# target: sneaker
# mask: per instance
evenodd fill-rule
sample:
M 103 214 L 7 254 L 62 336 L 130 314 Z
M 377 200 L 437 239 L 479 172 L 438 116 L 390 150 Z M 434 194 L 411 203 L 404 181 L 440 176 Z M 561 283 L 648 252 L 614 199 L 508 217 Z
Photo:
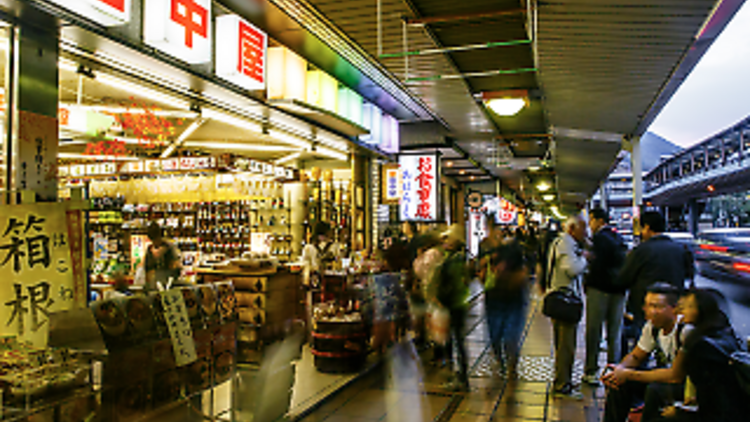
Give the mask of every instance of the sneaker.
M 554 391 L 553 396 L 555 398 L 576 400 L 577 401 L 582 401 L 584 398 L 583 394 L 572 386 L 572 384 L 568 384 L 563 387 Z
M 587 374 L 582 377 L 582 382 L 589 385 L 594 386 L 599 386 L 601 383 L 599 379 L 596 374 Z

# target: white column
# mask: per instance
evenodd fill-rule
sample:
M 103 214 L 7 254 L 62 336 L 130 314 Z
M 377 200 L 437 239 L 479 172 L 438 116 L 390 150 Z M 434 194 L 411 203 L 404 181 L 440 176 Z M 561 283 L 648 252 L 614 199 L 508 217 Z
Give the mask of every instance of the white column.
M 641 152 L 640 137 L 634 137 L 630 140 L 632 145 L 631 156 L 631 163 L 633 187 L 633 217 L 637 216 L 640 217 L 640 207 L 642 204 L 642 196 L 643 192 L 642 181 L 642 163 Z

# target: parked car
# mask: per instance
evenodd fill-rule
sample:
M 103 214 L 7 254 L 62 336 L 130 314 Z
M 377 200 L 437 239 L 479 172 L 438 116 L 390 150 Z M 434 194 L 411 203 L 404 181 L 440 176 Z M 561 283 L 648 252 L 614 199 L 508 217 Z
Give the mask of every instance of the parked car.
M 725 229 L 712 229 L 701 232 L 698 236 L 695 251 L 695 256 L 700 274 L 712 276 L 719 275 L 725 278 L 745 283 L 750 283 L 750 228 L 729 228 Z

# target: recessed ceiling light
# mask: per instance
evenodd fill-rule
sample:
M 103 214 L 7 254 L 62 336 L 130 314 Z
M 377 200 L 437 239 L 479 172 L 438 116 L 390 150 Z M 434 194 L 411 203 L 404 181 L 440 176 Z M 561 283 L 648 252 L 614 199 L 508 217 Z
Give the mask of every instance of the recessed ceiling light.
M 547 202 L 554 200 L 555 196 L 552 194 L 545 194 L 547 195 L 543 195 L 542 198 L 545 201 L 549 201 Z
M 463 175 L 467 172 L 464 170 L 460 170 L 459 174 L 460 173 L 462 175 Z
M 536 185 L 538 191 L 544 192 L 550 189 L 551 187 L 552 186 L 548 183 L 544 181 L 543 181 Z
M 536 171 L 540 170 L 540 167 L 538 166 L 531 166 L 527 169 L 532 172 L 536 172 Z
M 522 98 L 495 98 L 487 101 L 487 105 L 492 111 L 501 116 L 515 116 L 526 104 L 526 100 Z
M 453 163 L 452 161 L 448 161 L 445 163 L 446 167 L 453 167 Z

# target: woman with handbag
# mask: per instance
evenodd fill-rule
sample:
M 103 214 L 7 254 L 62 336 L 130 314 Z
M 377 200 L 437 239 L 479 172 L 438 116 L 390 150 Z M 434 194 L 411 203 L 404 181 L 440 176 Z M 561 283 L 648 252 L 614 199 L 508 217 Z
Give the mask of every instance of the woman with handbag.
M 572 372 L 577 344 L 577 331 L 583 305 L 583 291 L 581 281 L 582 276 L 586 269 L 587 261 L 581 246 L 586 236 L 586 223 L 580 215 L 568 219 L 565 224 L 563 233 L 555 240 L 549 252 L 548 260 L 549 264 L 548 269 L 549 285 L 551 289 L 547 294 L 544 300 L 543 313 L 552 319 L 553 326 L 555 353 L 555 366 L 554 397 L 582 400 L 583 396 L 577 391 L 572 382 Z

